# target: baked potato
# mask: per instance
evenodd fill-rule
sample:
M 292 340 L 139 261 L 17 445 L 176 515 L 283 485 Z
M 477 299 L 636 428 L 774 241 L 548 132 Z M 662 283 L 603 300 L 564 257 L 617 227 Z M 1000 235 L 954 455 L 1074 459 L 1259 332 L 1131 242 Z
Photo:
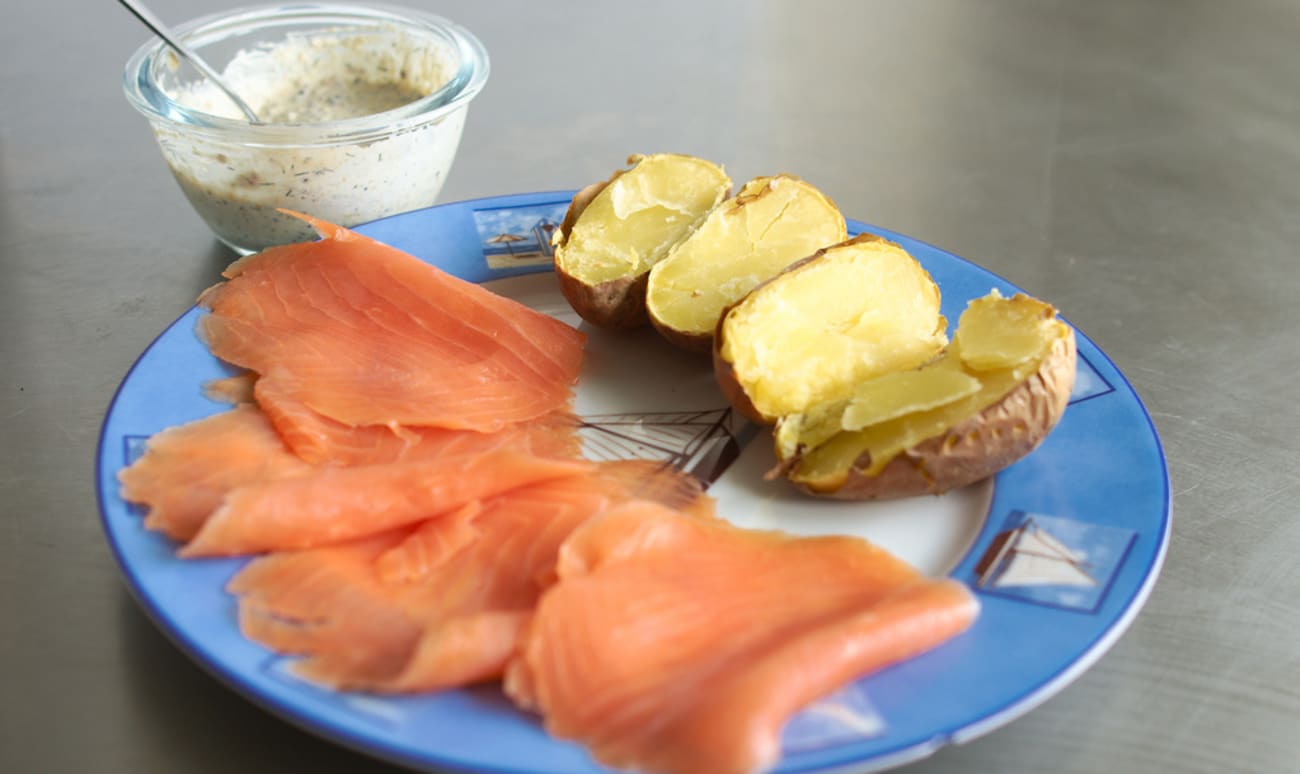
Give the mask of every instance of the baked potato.
M 946 322 L 940 312 L 940 291 L 926 270 L 900 246 L 874 234 L 864 234 L 822 249 L 787 268 L 731 306 L 721 316 L 714 339 L 714 368 L 721 390 L 737 410 L 755 422 L 771 424 L 783 416 L 800 414 L 848 395 L 857 384 L 882 374 L 912 369 L 934 358 L 947 343 Z
M 768 477 L 786 476 L 796 487 L 811 494 L 846 499 L 880 499 L 939 493 L 984 479 L 1028 454 L 1045 438 L 1063 414 L 1076 374 L 1076 347 L 1073 329 L 1057 318 L 1053 307 L 1022 294 L 1006 299 L 995 292 L 970 303 L 960 319 L 951 344 L 940 357 L 914 371 L 885 374 L 857 385 L 849 397 L 779 419 L 774 434 L 778 464 Z
M 824 246 L 846 239 L 846 222 L 837 207 L 825 194 L 795 176 L 779 175 L 749 180 L 735 196 L 716 207 L 686 238 L 676 244 L 649 272 L 645 302 L 651 322 L 668 341 L 690 350 L 708 352 L 722 311 L 749 293 L 756 286 Z
M 606 328 L 628 328 L 646 324 L 645 295 L 647 272 L 729 194 L 732 183 L 721 167 L 704 160 L 681 154 L 630 155 L 628 169 L 616 171 L 608 180 L 587 186 L 575 196 L 553 238 L 555 269 L 563 295 L 575 311 L 587 322 Z

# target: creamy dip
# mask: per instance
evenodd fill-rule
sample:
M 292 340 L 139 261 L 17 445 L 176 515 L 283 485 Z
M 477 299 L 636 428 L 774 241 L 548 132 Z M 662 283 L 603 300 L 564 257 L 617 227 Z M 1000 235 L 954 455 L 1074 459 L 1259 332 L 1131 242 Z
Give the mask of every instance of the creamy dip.
M 388 112 L 433 93 L 449 80 L 455 57 L 443 44 L 394 31 L 322 32 L 288 37 L 279 43 L 238 53 L 222 73 L 262 120 L 284 131 L 284 137 L 254 139 L 253 131 L 188 131 L 188 127 L 155 125 L 158 140 L 180 186 L 197 211 L 224 242 L 241 251 L 253 251 L 271 245 L 311 238 L 312 232 L 300 222 L 275 211 L 279 208 L 295 209 L 347 226 L 434 204 L 459 142 L 465 110 L 454 111 L 437 122 L 362 141 L 322 140 L 333 128 L 321 124 Z M 243 122 L 243 115 L 212 83 L 202 80 L 169 90 L 169 95 L 184 107 Z

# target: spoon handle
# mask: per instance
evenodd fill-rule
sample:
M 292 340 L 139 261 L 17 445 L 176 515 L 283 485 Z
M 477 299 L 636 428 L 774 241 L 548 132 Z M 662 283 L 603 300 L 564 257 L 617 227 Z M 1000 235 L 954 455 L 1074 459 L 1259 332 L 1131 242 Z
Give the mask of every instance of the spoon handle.
M 263 123 L 254 112 L 223 80 L 220 75 L 199 56 L 180 42 L 156 16 L 146 7 L 135 0 L 118 0 L 122 5 L 181 56 L 191 63 L 206 77 L 221 89 L 232 102 L 241 110 L 251 123 L 258 124 Z

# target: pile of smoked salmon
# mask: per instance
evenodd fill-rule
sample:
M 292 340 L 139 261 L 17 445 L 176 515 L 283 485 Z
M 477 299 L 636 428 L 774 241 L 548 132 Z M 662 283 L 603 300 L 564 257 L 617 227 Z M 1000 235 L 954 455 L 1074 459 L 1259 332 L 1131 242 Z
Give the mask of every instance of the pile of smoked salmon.
M 583 460 L 571 406 L 586 337 L 576 329 L 346 229 L 313 220 L 322 240 L 276 248 L 236 261 L 203 297 L 199 334 L 215 356 L 247 372 L 211 387 L 236 405 L 228 411 L 156 434 L 142 457 L 119 474 L 125 499 L 148 506 L 145 526 L 180 542 L 180 557 L 257 555 L 230 580 L 244 634 L 279 653 L 296 655 L 299 674 L 337 689 L 388 692 L 435 691 L 496 679 L 523 710 L 539 714 L 551 735 L 584 743 L 600 763 L 646 771 L 721 774 L 761 771 L 778 761 L 781 727 L 800 708 L 854 679 L 935 646 L 970 626 L 978 610 L 973 595 L 958 582 L 929 578 L 866 541 L 845 537 L 806 538 L 741 529 L 720 518 L 698 482 L 681 472 L 646 461 L 596 462 Z

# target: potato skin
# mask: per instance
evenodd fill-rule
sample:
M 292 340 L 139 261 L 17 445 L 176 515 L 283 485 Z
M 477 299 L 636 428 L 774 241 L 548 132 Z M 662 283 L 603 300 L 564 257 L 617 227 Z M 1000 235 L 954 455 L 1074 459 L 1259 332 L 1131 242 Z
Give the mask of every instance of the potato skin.
M 554 266 L 562 294 L 578 315 L 591 324 L 610 329 L 628 329 L 643 326 L 649 322 L 645 304 L 645 291 L 649 272 L 590 285 L 567 273 L 557 259 Z M 580 190 L 574 197 L 557 232 L 556 251 L 562 250 L 577 219 L 598 194 L 622 174 L 625 170 L 618 170 L 607 180 L 594 183 Z
M 817 496 L 849 500 L 874 500 L 899 498 L 927 494 L 935 495 L 976 482 L 1000 471 L 1028 454 L 1046 438 L 1065 410 L 1076 375 L 1076 343 L 1073 329 L 1066 327 L 1067 334 L 1056 340 L 1037 371 L 997 402 L 938 436 L 923 441 L 892 460 L 877 475 L 868 477 L 860 472 L 871 464 L 869 453 L 859 459 L 842 485 L 832 491 L 821 490 L 791 478 L 791 483 L 803 492 Z M 782 466 L 792 477 L 795 471 L 786 461 Z
M 658 333 L 671 344 L 681 349 L 699 354 L 708 354 L 711 350 L 713 342 L 713 335 L 694 333 L 678 330 L 658 320 L 653 314 L 648 314 L 650 322 Z M 648 283 L 648 272 L 646 278 Z
M 648 320 L 645 303 L 645 292 L 648 279 L 648 272 L 635 276 L 623 277 L 589 286 L 556 267 L 561 293 L 581 318 L 590 323 L 606 329 L 629 329 L 644 326 Z
M 762 425 L 772 425 L 775 419 L 764 416 L 756 407 L 736 377 L 733 364 L 720 356 L 720 347 L 722 322 L 727 317 L 724 311 L 715 335 L 712 353 L 712 361 L 715 379 L 723 395 L 732 407 L 741 415 L 752 422 Z

